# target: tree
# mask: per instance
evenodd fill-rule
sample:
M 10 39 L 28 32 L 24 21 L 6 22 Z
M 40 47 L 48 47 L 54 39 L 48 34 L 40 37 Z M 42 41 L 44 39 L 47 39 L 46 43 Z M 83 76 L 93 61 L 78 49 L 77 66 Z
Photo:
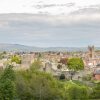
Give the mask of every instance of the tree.
M 15 78 L 15 74 L 12 68 L 14 68 L 10 65 L 6 67 L 2 75 L 1 74 L 0 83 L 0 100 L 14 100 L 16 88 L 15 90 L 15 83 L 14 82 Z
M 68 63 L 68 69 L 70 70 L 71 78 L 72 80 L 72 76 L 76 73 L 75 72 L 79 70 L 83 70 L 84 68 L 84 63 L 82 59 L 80 58 L 71 58 L 70 60 L 69 58 L 67 65 Z
M 79 70 L 83 70 L 84 68 L 84 64 L 82 59 L 80 58 L 71 58 L 70 60 L 69 58 L 67 65 L 68 63 L 68 68 L 71 70 L 78 71 Z
M 98 82 L 94 88 L 93 86 L 93 91 L 91 95 L 90 93 L 90 98 L 93 99 L 98 99 L 96 100 L 100 99 L 100 81 L 99 84 Z
M 70 100 L 88 100 L 88 94 L 87 87 L 83 85 L 79 85 L 75 83 L 71 82 L 68 82 L 66 86 L 66 91 L 67 99 Z
M 21 64 L 21 57 L 17 55 L 15 55 L 11 57 L 11 62 L 15 62 L 17 64 Z
M 38 59 L 36 60 L 31 64 L 30 69 L 32 71 L 39 71 L 39 70 L 42 66 L 42 62 Z
M 61 58 L 59 62 L 60 63 L 67 65 L 68 58 Z
M 24 100 L 62 100 L 60 99 L 61 97 L 61 88 L 57 85 L 59 85 L 58 81 L 57 81 L 52 77 L 53 76 L 44 72 L 34 71 L 30 73 L 30 71 L 20 71 L 22 72 L 18 72 L 16 83 L 17 91 L 19 99 Z

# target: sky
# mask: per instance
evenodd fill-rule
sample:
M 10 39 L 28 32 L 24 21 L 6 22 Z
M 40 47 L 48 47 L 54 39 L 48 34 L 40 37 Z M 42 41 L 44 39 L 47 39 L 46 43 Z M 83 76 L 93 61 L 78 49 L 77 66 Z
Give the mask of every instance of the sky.
M 0 0 L 0 43 L 22 44 L 25 45 L 41 47 L 82 47 L 90 45 L 100 46 L 100 0 Z

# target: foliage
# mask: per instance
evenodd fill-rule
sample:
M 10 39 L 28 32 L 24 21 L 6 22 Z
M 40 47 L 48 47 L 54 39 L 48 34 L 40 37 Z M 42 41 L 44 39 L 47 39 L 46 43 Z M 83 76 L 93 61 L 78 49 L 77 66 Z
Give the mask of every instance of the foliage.
M 16 82 L 17 88 L 17 92 L 19 96 L 20 99 L 23 100 L 57 100 L 55 99 L 59 100 L 60 97 L 61 99 L 61 94 L 59 89 L 58 86 L 57 81 L 49 74 L 42 72 L 35 72 L 35 71 L 31 73 L 30 71 L 26 71 L 22 72 L 19 72 L 18 75 Z
M 87 88 L 83 85 L 81 85 L 81 86 L 72 82 L 70 82 L 66 84 L 66 91 L 67 99 L 70 100 L 87 100 L 88 99 L 88 95 Z
M 80 58 L 70 58 L 67 63 L 68 66 L 67 66 L 70 71 L 71 77 L 71 81 L 73 77 L 73 75 L 75 75 L 75 72 L 79 70 L 83 70 L 84 68 L 84 64 L 82 59 Z
M 90 87 L 85 85 L 84 83 L 77 81 L 73 81 L 59 80 L 55 79 L 52 75 L 45 72 L 43 72 L 39 71 L 39 70 L 42 65 L 41 61 L 40 60 L 36 60 L 30 67 L 30 69 L 26 70 L 21 70 L 13 71 L 13 66 L 9 65 L 5 68 L 5 69 L 0 75 L 0 100 L 88 100 L 90 96 L 90 99 L 96 99 L 100 98 L 100 83 L 96 84 L 96 86 L 91 88 L 92 88 L 90 93 Z M 61 79 L 65 77 L 63 75 L 62 73 Z
M 11 57 L 11 62 L 16 62 L 16 64 L 21 64 L 21 57 L 17 55 L 15 55 Z
M 0 54 L 0 59 L 3 59 L 6 53 L 5 51 L 1 53 Z
M 31 64 L 30 69 L 32 71 L 39 70 L 42 66 L 42 62 L 38 59 L 36 60 Z
M 90 93 L 90 98 L 93 99 L 100 99 L 100 81 L 99 84 L 98 82 L 94 88 L 93 86 L 93 91 L 91 95 Z
M 68 68 L 71 70 L 78 71 L 79 70 L 83 70 L 84 68 L 84 64 L 82 59 L 80 58 L 71 58 L 70 60 L 69 58 L 67 65 L 68 63 Z
M 0 83 L 0 100 L 13 100 L 15 96 L 15 85 L 14 81 L 15 79 L 15 75 L 11 65 L 10 65 L 6 67 L 2 75 L 1 74 Z
M 85 81 L 91 81 L 92 77 L 92 75 L 90 74 L 87 75 L 82 77 L 82 80 Z
M 61 58 L 59 63 L 61 63 L 67 65 L 68 58 Z

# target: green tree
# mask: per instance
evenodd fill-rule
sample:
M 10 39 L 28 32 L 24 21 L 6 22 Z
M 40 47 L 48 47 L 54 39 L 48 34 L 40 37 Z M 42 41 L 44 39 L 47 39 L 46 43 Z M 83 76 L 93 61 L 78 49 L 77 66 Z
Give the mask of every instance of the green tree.
M 61 100 L 61 96 L 63 92 L 61 92 L 62 89 L 60 88 L 59 83 L 59 82 L 54 79 L 51 75 L 44 72 L 34 71 L 33 72 L 27 71 L 22 71 L 18 72 L 16 83 L 17 90 L 18 96 L 21 100 Z
M 16 64 L 21 64 L 21 57 L 17 55 L 15 55 L 11 57 L 11 62 L 16 62 Z
M 30 69 L 32 71 L 39 71 L 39 70 L 42 66 L 42 62 L 38 59 L 36 60 L 31 64 Z
M 96 84 L 97 85 L 93 87 L 93 91 L 91 95 L 90 93 L 90 98 L 93 99 L 98 99 L 96 100 L 100 99 L 100 82 Z
M 14 83 L 15 79 L 15 74 L 12 68 L 14 68 L 10 65 L 6 67 L 2 75 L 1 74 L 0 83 L 0 100 L 14 100 L 14 98 L 16 93 L 15 90 L 16 92 L 15 85 L 15 81 Z
M 72 58 L 70 59 L 69 59 L 67 64 L 68 66 L 69 71 L 70 69 L 71 76 L 71 80 L 76 71 L 81 70 L 85 69 L 84 68 L 84 63 L 82 59 L 80 58 Z
M 68 63 L 68 68 L 71 70 L 78 71 L 79 70 L 83 70 L 84 68 L 84 64 L 82 59 L 80 58 L 71 58 L 70 60 L 69 58 L 67 65 Z
M 72 82 L 68 82 L 70 83 L 67 83 L 66 87 L 66 91 L 67 99 L 70 100 L 88 100 L 88 94 L 87 87 L 83 86 L 84 85 L 79 85 Z

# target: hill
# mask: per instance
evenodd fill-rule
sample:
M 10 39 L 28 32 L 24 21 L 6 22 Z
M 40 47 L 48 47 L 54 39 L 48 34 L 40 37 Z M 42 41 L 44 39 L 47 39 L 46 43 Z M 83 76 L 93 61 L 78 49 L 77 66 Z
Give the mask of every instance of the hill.
M 87 49 L 87 47 L 42 47 L 44 48 L 40 47 L 36 47 L 28 46 L 17 44 L 10 44 L 0 43 L 0 51 L 10 51 L 23 52 L 29 52 L 33 51 L 34 52 L 38 52 L 51 51 L 86 51 Z M 96 50 L 100 50 L 100 47 L 97 47 Z

